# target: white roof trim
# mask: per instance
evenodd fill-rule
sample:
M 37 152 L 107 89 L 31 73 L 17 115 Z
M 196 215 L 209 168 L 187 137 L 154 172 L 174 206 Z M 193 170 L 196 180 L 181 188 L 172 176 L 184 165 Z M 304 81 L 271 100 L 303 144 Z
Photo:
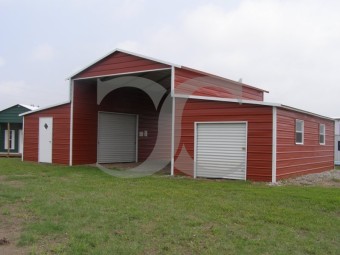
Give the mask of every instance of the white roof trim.
M 208 100 L 215 101 L 228 102 L 244 104 L 265 105 L 263 106 L 274 106 L 279 107 L 282 105 L 280 104 L 267 102 L 252 100 L 235 99 L 227 98 L 214 97 L 206 96 L 189 95 L 181 94 L 175 94 L 174 97 L 181 98 L 193 99 Z
M 70 101 L 66 101 L 66 102 L 61 103 L 48 106 L 39 108 L 38 109 L 23 113 L 18 116 L 23 116 L 38 112 L 49 109 L 55 107 L 70 103 Z
M 139 71 L 130 72 L 120 73 L 104 75 L 100 75 L 87 77 L 81 78 L 77 78 L 71 79 L 74 81 L 90 79 L 94 79 L 108 77 L 122 76 L 126 75 L 137 74 L 145 73 L 162 71 L 167 70 L 172 70 L 172 68 L 170 67 L 168 68 L 155 69 Z
M 277 103 L 266 102 L 253 100 L 232 99 L 228 98 L 211 97 L 207 96 L 188 95 L 180 94 L 175 94 L 174 97 L 181 98 L 190 99 L 209 100 L 214 101 L 227 102 L 243 104 L 249 104 L 266 106 L 277 107 L 302 113 L 310 115 L 317 117 L 334 121 L 334 119 L 326 116 L 321 115 L 307 111 L 281 104 Z
M 117 48 L 111 52 L 100 58 L 83 68 L 78 71 L 67 78 L 66 79 L 68 80 L 92 66 L 103 59 L 116 52 L 120 52 L 138 57 L 153 61 L 163 64 L 176 67 L 181 68 L 181 65 L 179 65 L 168 62 L 154 58 L 128 51 Z

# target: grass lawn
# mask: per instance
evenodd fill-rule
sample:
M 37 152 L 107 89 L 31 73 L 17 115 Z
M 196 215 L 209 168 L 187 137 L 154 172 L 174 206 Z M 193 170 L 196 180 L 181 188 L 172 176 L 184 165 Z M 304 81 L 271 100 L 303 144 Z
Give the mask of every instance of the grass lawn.
M 195 180 L 186 178 L 159 176 L 154 176 L 135 179 L 124 179 L 112 177 L 95 168 L 85 166 L 77 167 L 55 166 L 22 162 L 17 159 L 9 159 L 1 158 L 0 163 L 0 230 L 5 233 L 13 228 L 19 229 L 16 240 L 10 240 L 18 247 L 32 254 L 340 254 L 340 188 L 282 186 L 269 186 L 265 184 L 236 181 Z

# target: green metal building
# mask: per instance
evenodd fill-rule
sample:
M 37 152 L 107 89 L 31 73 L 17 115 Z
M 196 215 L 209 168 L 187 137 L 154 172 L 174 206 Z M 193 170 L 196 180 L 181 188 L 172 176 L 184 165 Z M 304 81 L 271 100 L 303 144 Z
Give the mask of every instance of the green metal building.
M 18 155 L 22 153 L 23 143 L 23 134 L 22 130 L 23 126 L 23 117 L 18 115 L 19 114 L 33 110 L 37 109 L 37 107 L 19 104 L 13 106 L 0 111 L 0 154 L 6 154 L 10 153 L 10 155 Z

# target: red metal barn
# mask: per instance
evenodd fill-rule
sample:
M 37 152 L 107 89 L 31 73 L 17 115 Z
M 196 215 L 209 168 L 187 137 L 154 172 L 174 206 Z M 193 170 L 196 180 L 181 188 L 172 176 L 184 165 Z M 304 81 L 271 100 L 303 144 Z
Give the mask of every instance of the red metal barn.
M 120 50 L 116 50 L 70 77 L 70 90 L 71 98 L 69 103 L 24 114 L 24 147 L 23 160 L 73 165 L 98 163 L 135 162 L 150 163 L 155 162 L 156 166 L 171 164 L 171 174 L 211 178 L 224 178 L 274 182 L 279 179 L 297 175 L 328 170 L 334 168 L 334 121 L 329 118 L 282 105 L 263 102 L 264 90 L 200 71 Z

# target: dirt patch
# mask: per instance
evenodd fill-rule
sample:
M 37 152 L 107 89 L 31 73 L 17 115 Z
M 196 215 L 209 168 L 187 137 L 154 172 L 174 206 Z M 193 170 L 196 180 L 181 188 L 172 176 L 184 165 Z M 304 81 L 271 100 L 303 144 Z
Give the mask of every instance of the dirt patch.
M 24 183 L 20 181 L 16 180 L 8 180 L 7 176 L 0 176 L 0 182 L 1 182 L 9 186 L 16 188 L 22 188 L 24 185 Z
M 16 243 L 17 243 L 20 237 L 22 231 L 22 227 L 24 222 L 24 218 L 20 214 L 18 211 L 20 210 L 18 205 L 14 204 L 9 206 L 3 207 L 0 208 L 0 255 L 19 255 L 28 254 L 29 250 L 24 247 L 17 247 Z
M 139 162 L 134 162 L 132 163 L 116 163 L 100 164 L 103 166 L 109 169 L 120 171 L 126 171 L 131 169 L 137 167 L 143 163 Z M 160 175 L 170 175 L 171 171 L 171 167 L 169 163 L 168 165 L 153 174 Z M 96 165 L 92 165 L 95 166 L 96 168 Z
M 8 239 L 5 237 L 1 239 L 0 240 L 0 246 L 3 245 L 9 244 L 10 243 Z
M 285 180 L 282 180 L 277 183 L 279 185 L 290 185 L 311 186 L 317 186 L 336 187 L 340 187 L 340 170 L 333 170 L 329 171 L 326 171 L 326 172 L 310 174 L 294 178 L 290 178 Z

